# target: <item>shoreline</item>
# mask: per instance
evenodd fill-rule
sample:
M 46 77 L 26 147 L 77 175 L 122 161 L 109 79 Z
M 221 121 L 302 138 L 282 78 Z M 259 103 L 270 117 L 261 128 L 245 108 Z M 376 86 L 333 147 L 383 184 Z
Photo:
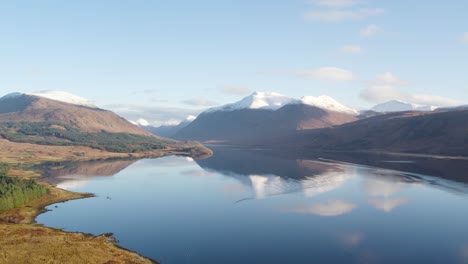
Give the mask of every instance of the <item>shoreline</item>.
M 113 263 L 149 263 L 154 264 L 158 262 L 123 247 L 119 245 L 116 239 L 110 234 L 106 234 L 94 235 L 81 232 L 70 232 L 37 224 L 36 219 L 39 215 L 47 211 L 46 207 L 52 205 L 74 200 L 85 199 L 95 197 L 95 195 L 90 193 L 80 193 L 64 190 L 43 182 L 39 182 L 36 177 L 35 181 L 49 189 L 50 193 L 29 202 L 21 207 L 0 213 L 0 263 L 3 257 L 6 262 L 19 263 L 30 261 L 29 257 L 25 256 L 20 251 L 26 252 L 39 258 L 36 263 L 48 263 L 52 257 L 61 261 L 68 261 L 79 263 L 79 259 L 93 259 L 97 262 L 105 263 L 109 261 Z M 17 243 L 22 240 L 20 249 L 13 246 Z M 56 248 L 60 248 L 60 252 L 56 252 Z M 41 247 L 37 247 L 36 244 L 41 244 Z M 26 174 L 30 171 L 24 171 Z
M 70 232 L 41 225 L 36 223 L 36 218 L 41 214 L 47 211 L 46 207 L 52 205 L 69 201 L 94 197 L 94 194 L 73 192 L 61 189 L 39 180 L 44 176 L 30 169 L 32 166 L 52 162 L 67 162 L 94 161 L 114 159 L 127 159 L 160 158 L 166 156 L 184 156 L 199 159 L 206 158 L 214 154 L 211 150 L 200 144 L 185 144 L 157 151 L 137 153 L 115 153 L 82 147 L 45 146 L 26 143 L 16 143 L 0 139 L 0 143 L 7 143 L 4 149 L 8 152 L 0 156 L 0 163 L 6 163 L 13 167 L 7 176 L 23 179 L 31 179 L 48 189 L 49 193 L 31 201 L 20 207 L 0 213 L 0 263 L 47 263 L 51 261 L 59 263 L 82 263 L 86 262 L 101 263 L 118 263 L 153 264 L 158 262 L 123 247 L 119 245 L 116 239 L 110 234 L 93 235 L 80 232 Z M 86 155 L 78 154 L 85 151 Z

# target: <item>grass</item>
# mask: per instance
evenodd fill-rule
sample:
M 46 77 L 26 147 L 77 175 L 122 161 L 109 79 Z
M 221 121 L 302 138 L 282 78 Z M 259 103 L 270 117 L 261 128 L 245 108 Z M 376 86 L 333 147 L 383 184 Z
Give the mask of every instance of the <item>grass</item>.
M 95 236 L 79 233 L 70 233 L 55 229 L 34 225 L 36 216 L 43 212 L 48 205 L 75 199 L 80 199 L 93 196 L 91 194 L 75 193 L 56 188 L 46 184 L 33 182 L 49 191 L 46 194 L 14 209 L 0 213 L 0 263 L 106 263 L 127 263 L 142 264 L 155 262 L 130 251 L 120 248 L 113 237 L 108 235 Z M 40 175 L 33 172 L 18 169 L 7 170 L 4 166 L 0 166 L 0 173 L 6 173 L 16 181 L 21 182 L 29 182 Z

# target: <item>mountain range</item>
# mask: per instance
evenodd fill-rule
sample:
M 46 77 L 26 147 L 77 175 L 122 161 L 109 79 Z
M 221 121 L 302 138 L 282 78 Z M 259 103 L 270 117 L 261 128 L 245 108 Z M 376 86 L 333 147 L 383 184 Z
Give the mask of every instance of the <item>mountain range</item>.
M 257 144 L 266 140 L 291 135 L 297 131 L 322 128 L 343 124 L 357 120 L 358 112 L 341 104 L 328 96 L 314 97 L 305 97 L 297 100 L 275 93 L 266 93 L 256 92 L 236 103 L 208 110 L 199 115 L 193 122 L 182 128 L 172 136 L 177 139 L 187 139 L 208 142 L 228 143 Z
M 399 101 L 391 101 L 380 104 L 368 111 L 358 111 L 346 106 L 327 96 L 313 97 L 309 96 L 299 99 L 295 99 L 276 93 L 255 92 L 238 102 L 206 110 L 193 121 L 174 128 L 168 136 L 182 140 L 198 140 L 206 143 L 304 148 L 311 150 L 342 151 L 371 151 L 413 153 L 436 155 L 468 155 L 468 124 L 463 120 L 468 120 L 468 111 L 465 107 L 443 108 L 410 104 Z
M 209 154 L 209 150 L 196 143 L 184 143 L 157 136 L 135 125 L 114 113 L 94 106 L 89 100 L 70 94 L 58 91 L 48 91 L 37 93 L 13 93 L 0 98 L 0 140 L 17 150 L 24 148 L 13 144 L 29 144 L 50 146 L 73 147 L 86 147 L 103 151 L 99 157 L 116 156 L 110 153 L 133 153 L 130 155 L 137 155 L 159 156 L 165 153 L 175 153 L 191 155 L 195 153 L 202 155 Z M 71 152 L 73 157 L 82 159 L 86 152 L 62 149 L 54 151 L 59 155 L 64 155 Z M 91 153 L 97 151 L 87 151 Z

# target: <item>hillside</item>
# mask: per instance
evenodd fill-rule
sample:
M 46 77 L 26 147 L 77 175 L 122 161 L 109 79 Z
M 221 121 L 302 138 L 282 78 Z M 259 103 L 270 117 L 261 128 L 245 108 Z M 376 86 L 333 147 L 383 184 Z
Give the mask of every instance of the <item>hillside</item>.
M 75 147 L 88 147 L 104 151 L 100 156 L 114 157 L 114 155 L 106 155 L 104 152 L 123 153 L 142 153 L 149 156 L 155 155 L 160 156 L 165 152 L 178 153 L 192 155 L 196 153 L 209 153 L 211 152 L 199 144 L 191 143 L 183 143 L 157 136 L 131 123 L 125 119 L 112 112 L 98 108 L 85 99 L 62 92 L 55 91 L 31 94 L 13 93 L 0 98 L 0 138 L 15 143 L 27 143 L 39 145 Z M 57 157 L 63 153 L 69 151 L 59 151 Z M 84 156 L 90 153 L 79 153 Z
M 291 146 L 303 146 L 315 150 L 364 151 L 378 151 L 412 153 L 439 155 L 457 155 L 468 156 L 468 110 L 461 110 L 457 111 L 411 112 L 392 113 L 368 118 L 336 127 L 302 132 L 280 143 Z
M 83 132 L 89 132 L 126 133 L 147 136 L 153 136 L 152 134 L 132 124 L 123 118 L 110 111 L 105 110 L 95 107 L 73 104 L 47 98 L 35 95 L 17 93 L 10 94 L 0 98 L 0 122 L 51 122 L 64 124 L 77 129 Z

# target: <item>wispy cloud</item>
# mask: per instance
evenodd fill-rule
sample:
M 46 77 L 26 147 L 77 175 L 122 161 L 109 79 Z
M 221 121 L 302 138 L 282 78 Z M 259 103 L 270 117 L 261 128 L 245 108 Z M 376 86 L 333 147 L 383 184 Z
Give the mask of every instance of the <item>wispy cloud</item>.
M 245 95 L 251 92 L 251 90 L 246 87 L 242 86 L 225 86 L 220 89 L 220 91 L 223 93 L 237 95 Z
M 368 83 L 372 85 L 380 85 L 382 86 L 387 85 L 402 86 L 408 84 L 407 82 L 401 79 L 393 73 L 391 72 L 384 72 L 386 73 L 378 74 L 372 81 L 371 79 Z
M 143 119 L 152 125 L 156 126 L 160 125 L 165 124 L 169 121 L 173 123 L 177 123 L 185 119 L 189 116 L 192 115 L 196 116 L 205 109 L 190 109 L 171 107 L 149 106 L 140 105 L 136 104 L 110 104 L 102 106 L 105 108 L 113 111 L 122 116 L 128 120 L 136 120 Z
M 364 37 L 369 37 L 380 33 L 384 30 L 382 28 L 374 24 L 371 24 L 365 27 L 360 30 L 360 35 Z
M 315 4 L 319 6 L 332 7 L 338 8 L 355 6 L 356 4 L 357 6 L 358 2 L 354 0 L 310 0 L 309 2 L 313 4 Z
M 294 71 L 288 74 L 303 78 L 309 78 L 318 79 L 337 82 L 350 81 L 355 79 L 354 73 L 348 70 L 343 69 L 335 67 L 320 67 L 322 68 L 304 70 Z
M 361 46 L 357 45 L 346 45 L 340 48 L 340 52 L 344 54 L 360 54 L 364 53 L 364 49 Z
M 192 99 L 185 100 L 180 102 L 187 105 L 196 106 L 201 106 L 205 107 L 218 105 L 218 103 L 217 102 L 202 98 L 194 98 Z
M 463 104 L 462 102 L 457 100 L 436 95 L 424 94 L 414 94 L 405 92 L 401 90 L 401 86 L 407 85 L 408 83 L 390 72 L 387 72 L 376 76 L 376 78 L 367 82 L 368 87 L 362 90 L 360 94 L 361 98 L 373 103 L 381 103 L 392 100 L 398 100 L 410 103 L 423 105 L 444 106 L 454 106 Z
M 356 20 L 361 20 L 370 17 L 382 15 L 384 12 L 384 10 L 379 8 L 361 8 L 356 10 L 328 10 L 312 11 L 305 13 L 304 18 L 309 21 L 335 22 L 349 21 Z
M 468 32 L 466 32 L 462 35 L 462 39 L 461 37 L 463 43 L 466 44 L 468 44 Z

